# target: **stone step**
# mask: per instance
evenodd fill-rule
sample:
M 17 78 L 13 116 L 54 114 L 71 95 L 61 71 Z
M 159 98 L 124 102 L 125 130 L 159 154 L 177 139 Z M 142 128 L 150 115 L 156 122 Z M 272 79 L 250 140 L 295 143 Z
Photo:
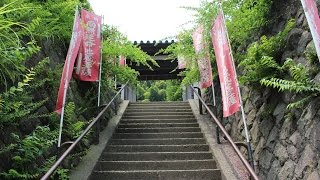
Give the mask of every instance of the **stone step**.
M 212 154 L 209 152 L 103 152 L 102 156 L 100 157 L 102 161 L 156 161 L 181 160 L 196 160 L 213 159 Z
M 118 128 L 154 128 L 171 127 L 199 127 L 198 123 L 141 123 L 131 124 L 133 123 L 128 124 L 124 124 L 121 122 L 118 126 Z
M 190 108 L 190 105 L 188 104 L 176 104 L 178 105 L 170 104 L 144 104 L 146 105 L 142 104 L 139 104 L 135 105 L 131 105 L 127 107 L 130 108 L 143 108 L 158 107 L 162 107 L 166 108 L 170 107 L 175 108 L 179 108 L 183 107 L 186 108 Z
M 167 115 L 163 114 L 165 115 L 124 115 L 123 118 L 126 119 L 176 119 L 174 120 L 183 119 L 187 119 L 194 118 L 194 117 L 193 113 L 192 115 L 178 115 L 180 114 Z
M 174 161 L 100 161 L 96 166 L 96 170 L 99 171 L 123 171 L 128 170 L 126 171 L 137 170 L 182 170 L 203 169 L 217 169 L 216 164 L 214 160 L 178 160 Z
M 194 132 L 196 133 L 191 132 L 188 132 L 184 133 L 117 133 L 113 134 L 112 138 L 115 139 L 138 139 L 140 138 L 145 139 L 149 139 L 166 138 L 203 138 L 203 134 L 199 132 Z
M 153 112 L 126 112 L 124 115 L 124 117 L 131 116 L 168 116 L 173 115 L 178 116 L 176 115 L 181 116 L 193 116 L 193 113 L 189 111 L 190 112 L 159 112 L 155 111 Z
M 105 152 L 186 152 L 205 151 L 209 151 L 209 146 L 205 144 L 190 144 L 188 145 L 109 145 L 106 147 Z
M 141 106 L 137 105 L 138 106 L 128 106 L 126 110 L 156 110 L 154 109 L 159 110 L 166 110 L 175 109 L 173 110 L 187 109 L 191 110 L 191 109 L 190 105 L 186 105 L 172 106 L 168 105 L 164 106 L 160 106 L 150 105 L 149 106 L 145 105 Z
M 178 101 L 174 102 L 130 102 L 129 106 L 140 105 L 189 105 L 189 103 L 187 102 L 181 102 Z
M 206 142 L 204 138 L 167 138 L 165 139 L 111 139 L 109 143 L 111 145 L 177 145 L 196 144 L 206 144 Z
M 192 112 L 191 108 L 182 108 L 178 109 L 172 108 L 163 109 L 162 107 L 162 109 L 146 108 L 129 108 L 124 112 L 128 113 L 143 112 L 152 112 L 150 113 L 155 112 Z
M 137 119 L 122 119 L 121 122 L 123 124 L 140 123 L 197 123 L 197 121 L 196 120 L 191 118 L 192 119 L 180 119 L 176 120 L 170 119 L 139 119 L 141 120 Z
M 91 175 L 89 179 L 92 180 L 102 180 L 106 179 L 111 180 L 122 180 L 126 179 L 141 180 L 201 180 L 221 180 L 221 174 L 220 170 L 216 169 L 199 169 L 195 170 L 155 170 L 133 171 L 94 171 Z
M 174 132 L 201 132 L 201 129 L 198 127 L 172 127 L 170 128 L 118 128 L 116 129 L 116 133 L 157 133 Z

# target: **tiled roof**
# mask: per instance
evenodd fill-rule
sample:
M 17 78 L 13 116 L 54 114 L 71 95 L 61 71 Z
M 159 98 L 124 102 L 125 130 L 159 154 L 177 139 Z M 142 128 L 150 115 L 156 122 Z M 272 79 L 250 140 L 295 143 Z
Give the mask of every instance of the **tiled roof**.
M 147 42 L 142 41 L 138 42 L 139 41 L 134 41 L 135 46 L 136 45 L 143 44 L 171 44 L 175 42 L 174 40 L 168 41 L 169 40 L 162 41 L 158 41 L 158 42 L 154 40 L 155 41 L 150 42 L 152 41 L 145 41 Z

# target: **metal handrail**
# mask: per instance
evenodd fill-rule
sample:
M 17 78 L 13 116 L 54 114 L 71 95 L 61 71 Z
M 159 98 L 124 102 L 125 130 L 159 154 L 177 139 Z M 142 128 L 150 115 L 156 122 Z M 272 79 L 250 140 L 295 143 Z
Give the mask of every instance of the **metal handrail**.
M 233 149 L 234 149 L 241 160 L 244 164 L 246 168 L 249 172 L 252 175 L 250 176 L 256 180 L 259 180 L 259 178 L 255 172 L 254 173 L 253 167 L 251 167 L 249 163 L 242 154 L 235 143 L 227 132 L 223 126 L 210 109 L 206 104 L 205 102 L 199 94 L 198 94 L 193 86 L 191 86 L 191 87 L 194 92 L 198 97 L 202 103 L 203 105 L 207 110 L 207 111 L 211 116 L 214 120 L 217 125 L 225 136 L 231 145 Z
M 126 82 L 126 83 L 115 95 L 110 101 L 103 109 L 93 120 L 88 126 L 82 133 L 70 146 L 59 158 L 55 163 L 41 179 L 41 180 L 45 180 L 49 178 L 63 161 L 75 147 L 89 131 L 96 123 L 105 112 L 111 104 L 121 92 L 127 86 L 128 82 Z

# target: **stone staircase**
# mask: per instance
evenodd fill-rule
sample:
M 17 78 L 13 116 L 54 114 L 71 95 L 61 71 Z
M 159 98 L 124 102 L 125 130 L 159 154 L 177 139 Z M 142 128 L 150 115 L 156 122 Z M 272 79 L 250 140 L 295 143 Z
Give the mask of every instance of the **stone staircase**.
M 158 179 L 208 179 L 221 180 L 221 172 L 217 169 L 216 164 L 196 120 L 188 103 L 182 102 L 154 102 L 152 103 L 130 103 L 116 130 L 99 159 L 89 179 L 94 180 L 106 179 L 110 180 L 117 179 L 143 179 L 147 180 Z

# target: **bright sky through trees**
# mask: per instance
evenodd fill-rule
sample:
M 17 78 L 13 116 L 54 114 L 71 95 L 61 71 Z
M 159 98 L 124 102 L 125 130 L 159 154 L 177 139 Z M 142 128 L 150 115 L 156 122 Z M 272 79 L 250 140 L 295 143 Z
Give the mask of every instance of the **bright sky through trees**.
M 129 40 L 134 41 L 160 40 L 175 35 L 184 28 L 188 28 L 192 24 L 183 25 L 193 19 L 192 16 L 193 12 L 180 7 L 185 6 L 198 7 L 200 0 L 129 0 L 89 0 L 96 14 L 100 15 L 104 15 L 104 22 L 109 25 L 113 25 L 119 28 L 120 31 L 128 36 Z

